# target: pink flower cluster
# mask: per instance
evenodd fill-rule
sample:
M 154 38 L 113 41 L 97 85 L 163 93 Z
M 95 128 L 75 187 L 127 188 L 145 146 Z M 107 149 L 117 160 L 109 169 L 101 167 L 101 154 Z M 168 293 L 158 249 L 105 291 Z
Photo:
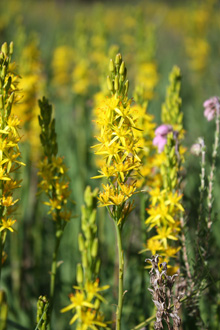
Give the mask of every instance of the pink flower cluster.
M 158 147 L 158 151 L 160 154 L 163 150 L 165 145 L 166 145 L 167 141 L 167 135 L 168 133 L 173 131 L 172 125 L 162 124 L 155 130 L 155 138 L 153 140 L 153 144 Z
M 205 109 L 204 112 L 204 116 L 208 119 L 206 120 L 211 121 L 213 119 L 214 119 L 216 112 L 216 108 L 220 106 L 220 101 L 218 97 L 214 96 L 204 102 L 203 105 Z

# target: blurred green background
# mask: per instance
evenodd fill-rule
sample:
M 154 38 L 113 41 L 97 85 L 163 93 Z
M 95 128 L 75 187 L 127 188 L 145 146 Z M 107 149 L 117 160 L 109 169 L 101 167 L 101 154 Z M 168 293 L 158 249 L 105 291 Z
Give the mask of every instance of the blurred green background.
M 0 0 L 0 43 L 14 41 L 14 59 L 17 64 L 17 71 L 21 76 L 21 92 L 24 96 L 23 101 L 16 110 L 23 122 L 23 141 L 21 147 L 23 161 L 28 165 L 19 173 L 23 180 L 18 213 L 17 234 L 11 235 L 6 247 L 8 258 L 3 270 L 3 286 L 7 291 L 9 307 L 9 320 L 13 321 L 27 329 L 34 329 L 36 313 L 36 302 L 39 295 L 48 293 L 49 273 L 54 241 L 54 227 L 45 207 L 36 197 L 37 187 L 37 164 L 41 156 L 41 151 L 37 118 L 39 112 L 37 100 L 44 95 L 49 98 L 54 107 L 60 155 L 64 157 L 69 170 L 70 186 L 72 190 L 73 212 L 76 216 L 67 226 L 61 245 L 59 258 L 64 261 L 58 272 L 55 311 L 53 318 L 53 329 L 69 329 L 70 314 L 60 314 L 60 309 L 69 303 L 68 295 L 75 280 L 75 271 L 79 256 L 77 239 L 80 228 L 80 209 L 83 202 L 83 191 L 88 184 L 93 187 L 100 186 L 100 181 L 89 179 L 97 173 L 97 165 L 90 146 L 94 144 L 93 111 L 100 92 L 106 93 L 106 80 L 109 59 L 120 51 L 127 65 L 130 85 L 130 98 L 134 95 L 136 86 L 144 84 L 148 101 L 148 111 L 155 116 L 155 121 L 160 125 L 160 109 L 165 97 L 168 76 L 174 64 L 180 67 L 182 74 L 182 106 L 186 136 L 184 144 L 189 148 L 199 136 L 203 136 L 207 144 L 207 159 L 210 158 L 213 139 L 214 123 L 206 121 L 203 115 L 203 102 L 212 95 L 219 95 L 220 76 L 219 72 L 220 40 L 220 3 L 214 0 L 189 1 L 63 1 Z M 125 289 L 129 289 L 125 299 L 123 329 L 131 328 L 151 315 L 153 309 L 147 289 L 148 277 L 147 271 L 143 269 L 146 255 L 137 254 L 143 247 L 145 234 L 141 230 L 138 201 L 137 208 L 125 228 L 124 246 L 126 261 Z M 98 216 L 99 233 L 101 242 L 100 255 L 102 261 L 101 276 L 101 283 L 114 286 L 116 269 L 114 264 L 116 253 L 114 227 L 104 210 L 100 208 Z M 199 170 L 199 162 L 187 151 L 185 186 L 185 200 L 189 215 L 189 230 L 193 230 L 196 214 L 195 207 L 198 200 Z M 213 261 L 214 268 L 218 260 L 219 236 L 220 229 L 217 221 L 214 228 Z M 109 318 L 115 309 L 116 295 L 115 289 L 110 289 L 105 295 L 109 303 L 106 307 Z M 216 197 L 220 196 L 220 190 L 216 183 L 215 192 Z M 219 212 L 219 205 L 215 202 L 215 211 Z M 218 160 L 217 165 L 217 184 L 219 177 Z M 11 324 L 8 329 L 17 329 Z M 184 329 L 189 329 L 186 324 Z

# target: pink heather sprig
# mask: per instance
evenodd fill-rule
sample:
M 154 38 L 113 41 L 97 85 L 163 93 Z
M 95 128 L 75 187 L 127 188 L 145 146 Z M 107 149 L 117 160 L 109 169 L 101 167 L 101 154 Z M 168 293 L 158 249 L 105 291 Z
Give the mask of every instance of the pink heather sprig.
M 164 148 L 167 142 L 167 137 L 168 133 L 172 132 L 173 130 L 172 125 L 162 124 L 155 130 L 155 138 L 153 140 L 153 145 L 157 146 L 159 154 L 160 153 L 164 150 Z
M 204 116 L 206 117 L 208 121 L 210 121 L 214 119 L 217 111 L 217 107 L 219 107 L 220 105 L 220 99 L 217 97 L 215 96 L 208 99 L 203 103 L 204 108 L 205 108 L 204 112 Z

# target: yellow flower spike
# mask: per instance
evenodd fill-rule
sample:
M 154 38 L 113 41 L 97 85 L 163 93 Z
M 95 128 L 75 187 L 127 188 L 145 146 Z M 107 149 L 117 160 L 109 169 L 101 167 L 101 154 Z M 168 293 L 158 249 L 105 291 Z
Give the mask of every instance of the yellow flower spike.
M 0 52 L 0 87 L 1 91 L 0 100 L 0 107 L 1 111 L 0 118 L 0 128 L 1 126 L 0 135 L 1 135 L 0 142 L 0 172 L 1 188 L 0 205 L 1 203 L 0 212 L 0 242 L 1 247 L 0 250 L 0 259 L 1 261 L 5 242 L 6 234 L 6 230 L 14 232 L 13 224 L 17 221 L 13 219 L 13 214 L 17 208 L 13 206 L 18 202 L 18 199 L 13 200 L 13 189 L 18 188 L 19 187 L 19 183 L 13 180 L 13 172 L 17 171 L 21 165 L 25 165 L 20 159 L 19 144 L 20 140 L 19 129 L 20 120 L 11 112 L 16 110 L 14 106 L 18 99 L 17 92 L 19 91 L 18 84 L 19 79 L 15 72 L 15 64 L 11 65 L 11 57 L 13 50 L 13 44 L 11 43 L 8 48 L 7 42 L 2 45 L 2 52 Z M 1 276 L 1 272 L 2 264 L 0 261 L 0 278 Z
M 141 163 L 138 153 L 140 148 L 139 137 L 135 135 L 135 130 L 139 129 L 136 125 L 137 120 L 135 116 L 135 110 L 131 105 L 132 101 L 127 98 L 128 87 L 129 85 L 126 80 L 127 70 L 121 54 L 117 54 L 114 62 L 111 60 L 109 65 L 110 69 L 110 74 L 107 78 L 108 89 L 111 91 L 112 97 L 106 101 L 102 102 L 100 107 L 96 112 L 97 117 L 96 122 L 97 127 L 96 132 L 96 138 L 99 142 L 95 147 L 96 148 L 95 154 L 101 155 L 105 162 L 105 166 L 110 168 L 109 172 L 104 166 L 100 170 L 101 176 L 106 176 L 111 185 L 103 186 L 103 191 L 99 193 L 98 199 L 99 201 L 99 206 L 107 206 L 110 215 L 114 221 L 117 234 L 119 265 L 119 278 L 117 315 L 116 324 L 116 328 L 120 330 L 121 317 L 123 300 L 123 271 L 124 267 L 122 245 L 122 229 L 128 215 L 133 210 L 133 203 L 126 201 L 133 196 L 136 191 L 136 181 L 131 182 L 131 178 L 138 174 Z

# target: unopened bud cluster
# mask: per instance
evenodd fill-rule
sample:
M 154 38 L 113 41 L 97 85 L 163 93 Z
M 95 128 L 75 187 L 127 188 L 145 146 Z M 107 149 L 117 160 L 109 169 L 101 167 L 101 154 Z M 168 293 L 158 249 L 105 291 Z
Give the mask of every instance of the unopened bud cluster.
M 86 281 L 91 281 L 97 278 L 99 272 L 100 264 L 100 260 L 98 257 L 98 243 L 97 232 L 96 215 L 97 211 L 96 209 L 98 189 L 95 189 L 92 193 L 90 185 L 85 190 L 84 198 L 85 202 L 81 209 L 82 213 L 81 222 L 82 233 L 80 233 L 78 237 L 78 241 L 79 249 L 81 253 L 82 265 L 78 263 L 77 274 L 77 281 L 79 285 Z
M 20 187 L 20 181 L 14 180 L 14 175 L 23 163 L 19 160 L 20 158 L 19 143 L 21 138 L 19 134 L 20 124 L 20 120 L 12 112 L 13 105 L 17 102 L 18 82 L 18 76 L 11 71 L 11 56 L 13 52 L 13 43 L 8 44 L 4 43 L 1 48 L 0 55 L 0 232 L 2 232 L 1 239 L 2 248 L 5 243 L 5 236 L 7 230 L 14 232 L 13 225 L 16 221 L 13 217 L 16 207 L 14 206 L 19 199 L 13 200 L 13 190 Z M 1 248 L 0 253 L 0 261 L 2 261 L 3 250 Z M 1 262 L 0 264 L 0 270 L 1 268 Z
M 91 187 L 87 186 L 84 195 L 85 205 L 82 206 L 82 214 L 81 223 L 82 233 L 79 234 L 78 239 L 78 244 L 81 255 L 81 263 L 77 264 L 76 278 L 78 286 L 74 286 L 75 292 L 70 294 L 69 297 L 71 302 L 70 305 L 62 309 L 61 312 L 65 312 L 71 310 L 73 311 L 74 315 L 70 321 L 71 324 L 77 321 L 77 329 L 86 329 L 89 320 L 93 320 L 93 323 L 101 327 L 106 327 L 103 314 L 100 311 L 101 303 L 106 302 L 99 292 L 108 289 L 108 285 L 101 287 L 99 285 L 99 281 L 98 277 L 100 265 L 100 260 L 98 256 L 98 240 L 97 236 L 96 213 L 98 188 L 91 192 Z
M 48 323 L 49 319 L 48 315 L 49 311 L 49 304 L 48 300 L 46 296 L 41 296 L 38 298 L 37 307 L 37 320 L 38 329 L 45 330 L 47 330 Z
M 181 109 L 180 86 L 181 88 L 181 75 L 178 67 L 174 67 L 169 77 L 169 85 L 167 89 L 166 98 L 162 108 L 162 112 L 161 116 L 162 124 L 155 131 L 155 137 L 152 143 L 158 148 L 159 154 L 155 159 L 159 174 L 160 182 L 157 186 L 150 191 L 151 199 L 150 208 L 147 210 L 149 215 L 145 223 L 149 225 L 149 230 L 155 227 L 157 234 L 148 239 L 147 244 L 147 250 L 150 250 L 152 254 L 159 252 L 163 257 L 166 262 L 175 257 L 180 248 L 177 244 L 179 238 L 179 234 L 181 230 L 180 225 L 180 218 L 184 211 L 181 200 L 182 196 L 180 191 L 181 173 L 181 167 L 183 160 L 184 150 L 181 145 L 181 141 L 184 135 L 182 122 L 183 116 Z M 178 265 L 169 271 L 172 273 Z
M 40 137 L 43 148 L 44 154 L 44 159 L 40 162 L 38 175 L 42 178 L 39 184 L 40 192 L 45 192 L 50 201 L 43 203 L 50 207 L 49 213 L 51 214 L 54 221 L 59 222 L 59 224 L 63 226 L 66 222 L 70 220 L 71 214 L 67 205 L 68 200 L 71 192 L 69 188 L 69 185 L 67 173 L 67 168 L 65 165 L 62 157 L 57 156 L 58 148 L 56 137 L 55 126 L 55 119 L 52 118 L 52 107 L 46 98 L 44 98 L 38 102 L 40 107 L 39 123 L 41 128 L 41 132 Z
M 110 74 L 107 78 L 107 85 L 109 90 L 111 91 L 112 95 L 121 96 L 122 96 L 122 98 L 127 95 L 129 86 L 129 82 L 126 78 L 127 74 L 127 69 L 123 60 L 121 54 L 117 54 L 114 61 L 111 59 L 109 63 L 109 68 Z

